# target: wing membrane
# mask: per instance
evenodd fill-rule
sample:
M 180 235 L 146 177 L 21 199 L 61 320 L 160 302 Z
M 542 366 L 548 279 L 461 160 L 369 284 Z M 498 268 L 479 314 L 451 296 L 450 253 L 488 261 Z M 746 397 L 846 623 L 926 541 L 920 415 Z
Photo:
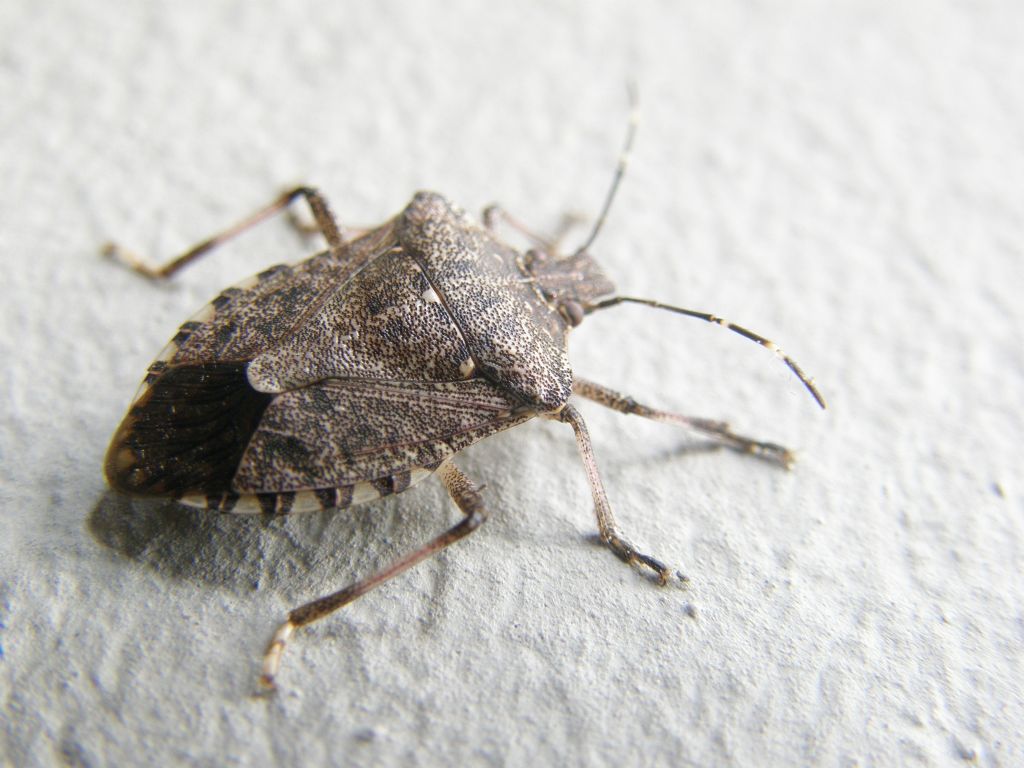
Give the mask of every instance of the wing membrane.
M 276 396 L 267 408 L 240 462 L 232 487 L 237 493 L 264 493 L 347 486 L 418 468 L 432 469 L 457 451 L 483 438 L 534 417 L 535 411 L 523 408 L 483 378 L 452 382 L 397 382 L 332 379 Z

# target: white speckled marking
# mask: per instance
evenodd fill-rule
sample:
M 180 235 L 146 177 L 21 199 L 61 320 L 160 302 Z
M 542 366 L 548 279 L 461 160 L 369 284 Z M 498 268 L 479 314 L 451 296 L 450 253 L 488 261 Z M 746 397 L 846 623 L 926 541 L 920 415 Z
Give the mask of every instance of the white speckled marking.
M 245 291 L 247 291 L 257 286 L 260 281 L 258 275 L 252 275 L 235 284 L 233 287 Z
M 352 494 L 352 504 L 360 504 L 375 500 L 380 498 L 380 492 L 371 483 L 365 482 L 360 482 L 355 484 Z
M 295 494 L 290 513 L 297 513 L 317 511 L 322 510 L 322 505 L 314 491 L 300 491 Z
M 179 349 L 179 345 L 175 342 L 171 341 L 164 347 L 155 359 L 155 362 L 170 362 L 177 353 Z
M 213 320 L 216 315 L 216 310 L 212 303 L 206 305 L 188 319 L 190 321 L 204 324 Z

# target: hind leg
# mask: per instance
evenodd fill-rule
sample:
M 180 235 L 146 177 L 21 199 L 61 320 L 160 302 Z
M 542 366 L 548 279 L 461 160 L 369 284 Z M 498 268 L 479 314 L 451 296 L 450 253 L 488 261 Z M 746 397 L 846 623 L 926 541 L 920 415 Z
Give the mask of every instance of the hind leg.
M 470 534 L 486 520 L 488 514 L 477 488 L 451 461 L 445 461 L 438 470 L 438 474 L 452 498 L 464 515 L 461 521 L 423 546 L 407 554 L 386 568 L 373 575 L 326 596 L 314 600 L 289 612 L 287 619 L 276 631 L 265 653 L 260 683 L 264 689 L 273 689 L 286 644 L 296 629 L 323 618 L 432 555 Z
M 345 240 L 325 199 L 316 188 L 302 186 L 286 191 L 271 203 L 243 220 L 197 244 L 182 254 L 159 266 L 152 266 L 148 261 L 112 242 L 105 244 L 101 249 L 103 254 L 116 259 L 140 274 L 153 279 L 166 279 L 197 259 L 282 210 L 291 211 L 290 205 L 299 197 L 304 197 L 314 215 L 315 223 L 308 228 L 324 235 L 330 249 L 336 256 L 340 256 Z M 299 230 L 306 229 L 305 225 L 298 223 Z

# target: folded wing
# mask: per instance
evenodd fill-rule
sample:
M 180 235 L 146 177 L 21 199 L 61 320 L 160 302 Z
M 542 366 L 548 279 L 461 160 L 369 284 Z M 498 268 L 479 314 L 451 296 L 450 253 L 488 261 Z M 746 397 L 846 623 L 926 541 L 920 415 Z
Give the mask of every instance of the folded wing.
M 432 470 L 456 452 L 485 437 L 532 418 L 536 411 L 522 408 L 487 381 L 480 378 L 453 382 L 403 382 L 330 379 L 276 396 L 265 410 L 236 471 L 231 489 L 238 493 L 267 493 L 343 487 L 416 469 Z

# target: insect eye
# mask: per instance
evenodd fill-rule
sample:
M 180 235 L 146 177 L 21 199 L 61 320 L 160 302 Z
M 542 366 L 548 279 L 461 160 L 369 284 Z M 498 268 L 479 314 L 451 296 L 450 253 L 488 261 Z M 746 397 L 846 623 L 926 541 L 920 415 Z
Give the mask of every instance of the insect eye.
M 577 326 L 584 320 L 584 312 L 583 308 L 579 303 L 570 300 L 562 302 L 559 306 L 559 310 L 563 316 L 573 328 Z
M 524 261 L 525 265 L 529 270 L 544 263 L 548 259 L 548 255 L 545 251 L 537 249 L 529 249 L 524 256 Z

